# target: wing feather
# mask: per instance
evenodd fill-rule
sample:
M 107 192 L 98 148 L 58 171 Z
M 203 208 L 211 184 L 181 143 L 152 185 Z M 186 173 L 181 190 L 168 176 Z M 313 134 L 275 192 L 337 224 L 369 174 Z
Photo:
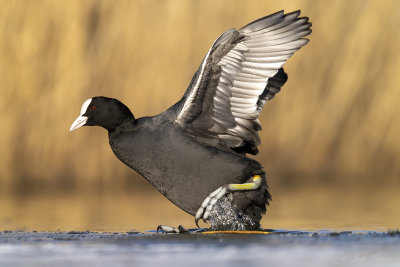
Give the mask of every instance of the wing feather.
M 214 43 L 201 64 L 181 102 L 182 106 L 176 118 L 175 123 L 188 130 L 191 135 L 201 141 L 209 140 L 208 145 L 215 145 L 215 139 L 219 140 L 220 146 L 245 153 L 257 154 L 257 145 L 261 142 L 257 132 L 262 129 L 258 117 L 266 101 L 272 99 L 287 80 L 287 76 L 282 67 L 295 52 L 308 43 L 308 39 L 303 38 L 311 33 L 311 25 L 306 17 L 299 18 L 300 11 L 284 14 L 283 10 L 271 15 L 261 18 L 246 25 L 239 30 L 233 29 L 222 34 Z

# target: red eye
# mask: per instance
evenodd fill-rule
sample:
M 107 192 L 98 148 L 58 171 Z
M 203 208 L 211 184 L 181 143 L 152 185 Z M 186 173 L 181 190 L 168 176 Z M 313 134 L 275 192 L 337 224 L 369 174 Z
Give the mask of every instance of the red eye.
M 96 110 L 96 106 L 92 105 L 94 106 L 90 106 L 92 107 L 90 108 L 92 111 Z

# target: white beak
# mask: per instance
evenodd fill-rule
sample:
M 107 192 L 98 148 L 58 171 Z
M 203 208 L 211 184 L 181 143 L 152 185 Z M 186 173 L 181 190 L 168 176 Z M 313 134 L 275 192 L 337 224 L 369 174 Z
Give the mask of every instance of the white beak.
M 87 121 L 88 117 L 81 115 L 73 122 L 73 123 L 70 129 L 70 131 L 76 130 L 77 129 L 84 125 L 85 125 L 86 121 Z

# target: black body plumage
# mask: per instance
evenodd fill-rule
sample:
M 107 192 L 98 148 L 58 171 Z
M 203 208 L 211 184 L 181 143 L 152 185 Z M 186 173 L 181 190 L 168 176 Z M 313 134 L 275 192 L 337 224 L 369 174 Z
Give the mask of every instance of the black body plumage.
M 132 118 L 113 130 L 109 132 L 109 140 L 112 150 L 119 159 L 144 177 L 161 193 L 176 205 L 193 216 L 205 198 L 213 191 L 220 186 L 231 183 L 243 183 L 256 174 L 265 175 L 261 165 L 256 161 L 239 154 L 221 150 L 217 148 L 199 143 L 179 127 L 169 120 L 167 114 L 162 114 L 158 116 L 141 118 L 136 120 Z M 248 198 L 240 197 L 240 205 L 242 209 L 257 221 L 261 220 L 261 216 L 265 209 L 269 196 L 266 185 L 254 192 L 239 193 L 244 195 L 249 194 Z M 249 207 L 253 204 L 257 204 L 253 207 Z
M 299 18 L 300 11 L 286 14 L 281 11 L 250 23 L 239 30 L 233 29 L 222 34 L 214 43 L 200 65 L 182 99 L 166 111 L 156 116 L 136 119 L 125 105 L 114 99 L 103 97 L 95 97 L 86 101 L 82 107 L 81 116 L 74 122 L 71 131 L 85 125 L 99 125 L 108 130 L 110 146 L 115 154 L 121 161 L 140 174 L 173 203 L 191 215 L 195 215 L 205 198 L 222 185 L 248 183 L 254 175 L 260 175 L 262 179 L 261 185 L 255 190 L 234 191 L 232 195 L 232 207 L 237 214 L 249 217 L 253 223 L 246 228 L 257 228 L 271 198 L 263 168 L 256 160 L 246 157 L 246 153 L 256 154 L 260 139 L 257 132 L 262 129 L 258 117 L 266 101 L 275 96 L 287 80 L 287 76 L 282 67 L 289 57 L 309 41 L 303 37 L 311 33 L 307 17 Z

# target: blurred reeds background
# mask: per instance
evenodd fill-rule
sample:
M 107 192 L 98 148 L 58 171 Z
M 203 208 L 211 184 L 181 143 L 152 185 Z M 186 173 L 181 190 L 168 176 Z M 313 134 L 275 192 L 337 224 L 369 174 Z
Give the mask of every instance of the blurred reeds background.
M 171 204 L 135 173 L 118 161 L 109 148 L 106 131 L 91 126 L 70 134 L 69 127 L 78 115 L 83 101 L 93 96 L 102 95 L 117 98 L 129 106 L 136 117 L 158 114 L 179 100 L 211 44 L 221 33 L 233 27 L 238 28 L 253 20 L 282 9 L 288 12 L 301 9 L 303 16 L 308 16 L 313 24 L 310 43 L 292 57 L 284 67 L 290 78 L 280 94 L 265 106 L 260 119 L 262 123 L 260 154 L 255 157 L 264 165 L 268 175 L 274 200 L 263 226 L 324 227 L 324 222 L 342 221 L 341 226 L 364 223 L 387 227 L 396 224 L 400 218 L 400 86 L 400 1 L 314 1 L 310 0 L 288 1 L 193 1 L 176 0 L 162 1 L 102 1 L 94 0 L 76 1 L 16 1 L 0 0 L 0 137 L 0 228 L 22 227 L 44 229 L 72 228 L 113 229 L 150 229 L 164 222 L 193 224 L 192 218 Z M 367 221 L 371 213 L 379 217 Z

